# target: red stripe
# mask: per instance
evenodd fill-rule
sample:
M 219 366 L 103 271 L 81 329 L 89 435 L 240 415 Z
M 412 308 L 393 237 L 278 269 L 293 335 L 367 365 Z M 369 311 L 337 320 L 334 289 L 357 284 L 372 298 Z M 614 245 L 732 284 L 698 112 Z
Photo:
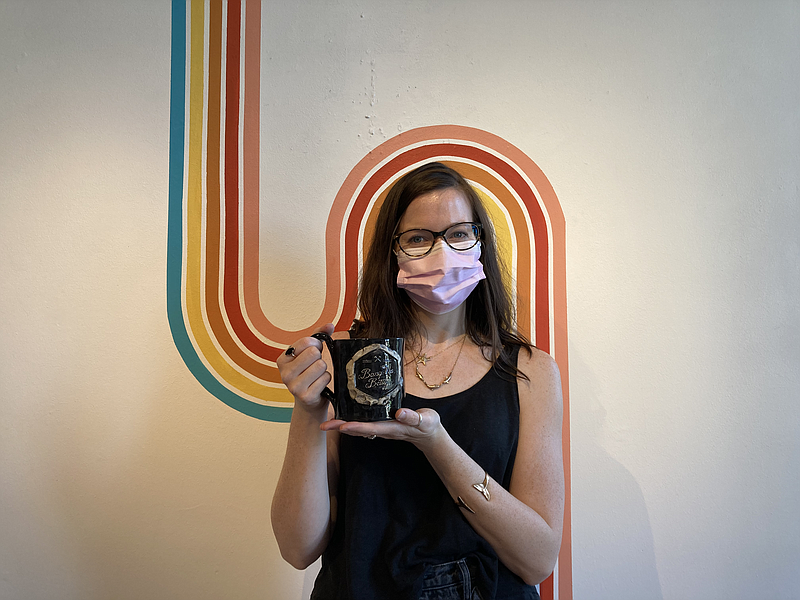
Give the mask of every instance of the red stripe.
M 349 324 L 355 316 L 358 286 L 358 237 L 360 227 L 370 202 L 382 185 L 409 165 L 439 156 L 452 156 L 470 159 L 491 168 L 507 181 L 524 203 L 533 224 L 536 267 L 535 294 L 535 341 L 537 346 L 546 352 L 550 351 L 548 274 L 549 270 L 547 229 L 544 215 L 532 190 L 517 171 L 501 159 L 480 149 L 467 145 L 448 143 L 438 143 L 425 145 L 405 151 L 384 165 L 366 181 L 354 204 L 347 223 L 345 235 L 345 294 L 341 323 Z M 231 2 L 228 11 L 228 38 L 226 88 L 226 166 L 224 299 L 228 316 L 235 334 L 248 349 L 256 355 L 269 360 L 276 360 L 281 350 L 260 341 L 245 323 L 240 304 L 238 290 L 239 285 L 238 268 L 239 243 L 238 144 L 239 116 L 238 108 L 239 90 L 239 40 L 240 2 Z
M 224 320 L 219 298 L 220 234 L 221 225 L 220 162 L 221 147 L 220 142 L 220 107 L 222 52 L 222 27 L 223 9 L 221 0 L 211 0 L 209 15 L 208 112 L 206 162 L 206 228 L 205 233 L 206 279 L 204 285 L 206 313 L 211 331 L 222 349 L 232 361 L 246 372 L 260 379 L 276 382 L 280 382 L 280 377 L 276 368 L 259 362 L 244 352 L 231 335 Z
M 552 574 L 540 584 L 539 592 L 541 600 L 554 600 L 554 575 Z
M 522 200 L 530 216 L 534 232 L 534 241 L 536 268 L 535 291 L 535 344 L 545 352 L 550 352 L 549 312 L 549 252 L 546 219 L 534 192 L 517 171 L 503 160 L 483 150 L 467 145 L 448 143 L 435 143 L 407 150 L 388 162 L 369 178 L 356 199 L 348 221 L 345 236 L 345 264 L 346 282 L 357 281 L 358 261 L 357 249 L 359 229 L 370 201 L 381 187 L 391 178 L 412 164 L 438 157 L 451 156 L 473 160 L 492 169 L 505 179 Z M 345 291 L 345 307 L 352 306 L 355 313 L 356 286 L 348 285 Z
M 225 309 L 233 331 L 245 347 L 261 358 L 274 361 L 279 356 L 281 349 L 265 344 L 254 334 L 245 321 L 239 297 L 239 163 L 238 140 L 240 127 L 239 116 L 241 17 L 241 0 L 231 0 L 228 5 L 226 64 L 225 151 L 225 227 L 223 293 Z

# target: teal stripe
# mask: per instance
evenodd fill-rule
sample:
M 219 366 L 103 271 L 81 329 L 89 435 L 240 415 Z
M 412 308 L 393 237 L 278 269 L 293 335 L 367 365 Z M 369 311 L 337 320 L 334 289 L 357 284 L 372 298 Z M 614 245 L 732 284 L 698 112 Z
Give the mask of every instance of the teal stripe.
M 286 423 L 290 421 L 292 409 L 266 406 L 248 400 L 236 394 L 221 384 L 202 362 L 196 352 L 188 334 L 183 316 L 181 297 L 181 283 L 183 255 L 183 225 L 182 202 L 184 166 L 184 156 L 186 72 L 186 0 L 172 0 L 171 90 L 169 156 L 169 193 L 167 259 L 167 311 L 169 324 L 175 345 L 189 370 L 206 390 L 232 408 L 246 415 L 266 421 Z

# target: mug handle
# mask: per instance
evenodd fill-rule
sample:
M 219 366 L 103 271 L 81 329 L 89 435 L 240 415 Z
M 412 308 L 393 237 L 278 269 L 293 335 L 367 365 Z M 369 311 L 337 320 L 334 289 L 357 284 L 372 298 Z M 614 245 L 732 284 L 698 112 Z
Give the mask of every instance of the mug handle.
M 317 333 L 313 333 L 311 337 L 315 338 L 322 341 L 327 345 L 332 357 L 334 354 L 334 340 L 329 334 L 322 332 Z M 335 394 L 327 387 L 322 390 L 321 395 L 333 403 L 335 400 Z

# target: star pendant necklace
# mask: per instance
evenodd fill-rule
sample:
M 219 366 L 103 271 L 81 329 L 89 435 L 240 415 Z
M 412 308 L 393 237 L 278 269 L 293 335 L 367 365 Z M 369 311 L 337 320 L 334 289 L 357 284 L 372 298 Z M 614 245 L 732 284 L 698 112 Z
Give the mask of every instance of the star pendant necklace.
M 421 364 L 424 366 L 431 360 L 435 357 L 443 353 L 456 344 L 460 342 L 457 338 L 456 340 L 435 354 L 429 356 L 424 352 L 420 353 L 415 356 L 415 360 L 417 364 Z M 462 336 L 466 336 L 465 332 Z
M 438 384 L 429 384 L 424 378 L 419 369 L 419 364 L 426 365 L 428 361 L 444 352 L 457 343 L 455 342 L 439 352 L 431 356 L 429 356 L 424 353 L 418 354 L 415 360 L 415 369 L 416 375 L 429 390 L 435 390 L 450 382 L 451 377 L 461 355 L 466 339 L 466 333 L 464 333 L 462 337 L 460 349 L 453 365 L 448 375 Z

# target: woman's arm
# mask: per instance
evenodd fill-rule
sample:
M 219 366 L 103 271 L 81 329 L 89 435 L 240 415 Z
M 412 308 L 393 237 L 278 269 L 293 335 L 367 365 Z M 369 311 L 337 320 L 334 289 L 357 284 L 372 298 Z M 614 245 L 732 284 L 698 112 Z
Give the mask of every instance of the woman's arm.
M 562 412 L 561 384 L 557 365 L 549 355 L 534 349 L 531 357 L 520 351 L 518 368 L 529 376 L 529 381 L 518 380 L 520 403 L 520 426 L 518 446 L 509 491 L 493 480 L 487 485 L 492 499 L 488 500 L 472 485 L 483 481 L 485 471 L 458 447 L 443 428 L 429 443 L 420 446 L 454 498 L 461 497 L 474 512 L 461 508 L 464 515 L 477 532 L 489 542 L 505 565 L 529 584 L 538 584 L 552 572 L 560 549 L 564 506 L 564 478 L 561 440 Z
M 411 441 L 424 453 L 454 499 L 460 497 L 475 512 L 462 508 L 462 512 L 476 531 L 490 543 L 505 566 L 529 584 L 536 584 L 544 580 L 553 570 L 560 548 L 564 506 L 564 485 L 561 443 L 562 409 L 561 383 L 557 365 L 548 354 L 535 349 L 529 358 L 523 350 L 519 354 L 519 369 L 529 377 L 529 381 L 518 380 L 520 407 L 519 441 L 509 491 L 491 478 L 488 485 L 491 498 L 489 502 L 472 484 L 483 483 L 485 471 L 455 443 L 441 424 L 438 413 L 431 409 L 421 409 L 417 412 L 405 408 L 398 411 L 397 422 L 375 424 L 330 422 L 323 427 L 355 435 L 376 435 Z
M 281 355 L 277 362 L 282 379 L 295 398 L 295 405 L 292 415 L 285 458 L 272 503 L 270 518 L 282 557 L 297 569 L 304 569 L 314 562 L 322 553 L 327 545 L 333 525 L 334 514 L 331 499 L 335 497 L 338 477 L 338 433 L 333 431 L 327 433 L 320 430 L 320 425 L 329 418 L 329 402 L 320 395 L 324 387 L 330 382 L 331 376 L 323 359 L 321 342 L 313 338 L 304 338 L 295 344 L 295 357 Z M 327 326 L 324 331 L 331 334 L 333 327 Z

